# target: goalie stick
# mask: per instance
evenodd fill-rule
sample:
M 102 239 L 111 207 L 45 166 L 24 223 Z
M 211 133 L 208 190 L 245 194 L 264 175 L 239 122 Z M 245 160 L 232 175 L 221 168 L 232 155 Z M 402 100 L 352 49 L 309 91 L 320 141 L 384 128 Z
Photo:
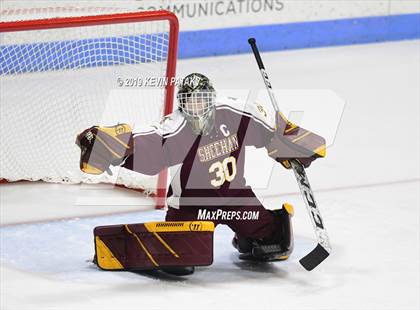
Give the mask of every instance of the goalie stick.
M 318 243 L 316 247 L 308 254 L 300 260 L 301 265 L 308 271 L 312 270 L 328 257 L 331 251 L 331 247 L 327 233 L 318 207 L 315 201 L 313 193 L 311 188 L 303 165 L 298 160 L 291 160 L 291 165 L 297 181 L 312 223 Z M 249 38 L 248 41 L 252 49 L 265 84 L 272 104 L 277 115 L 280 111 L 267 73 L 266 73 L 264 65 L 257 47 L 255 38 Z

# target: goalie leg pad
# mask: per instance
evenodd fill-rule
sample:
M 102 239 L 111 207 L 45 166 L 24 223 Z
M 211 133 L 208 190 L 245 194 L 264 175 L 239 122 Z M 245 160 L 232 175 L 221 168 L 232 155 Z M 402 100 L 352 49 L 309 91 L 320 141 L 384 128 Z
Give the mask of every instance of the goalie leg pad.
M 207 266 L 212 264 L 213 260 L 213 241 L 214 223 L 206 221 L 188 221 L 184 222 L 154 222 L 135 224 L 101 226 L 94 228 L 95 254 L 94 262 L 103 270 L 141 270 L 164 269 L 170 267 L 199 266 Z

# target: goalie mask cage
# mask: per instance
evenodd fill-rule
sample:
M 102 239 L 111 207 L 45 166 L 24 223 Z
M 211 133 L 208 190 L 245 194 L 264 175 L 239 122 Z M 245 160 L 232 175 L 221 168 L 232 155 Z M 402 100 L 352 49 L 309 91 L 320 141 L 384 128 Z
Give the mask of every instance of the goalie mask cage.
M 158 197 L 157 205 L 162 206 L 167 187 L 167 170 L 161 172 L 159 176 L 146 176 L 118 167 L 112 169 L 113 175 L 94 176 L 83 174 L 79 169 L 80 150 L 75 144 L 76 135 L 87 128 L 96 125 L 110 126 L 119 123 L 128 123 L 137 131 L 160 120 L 162 116 L 171 113 L 173 108 L 174 83 L 169 83 L 175 77 L 178 34 L 178 20 L 172 12 L 162 11 L 135 12 L 99 15 L 77 16 L 30 20 L 0 22 L 0 94 L 0 179 L 11 181 L 26 180 L 64 183 L 101 182 L 113 183 L 141 190 L 148 194 Z

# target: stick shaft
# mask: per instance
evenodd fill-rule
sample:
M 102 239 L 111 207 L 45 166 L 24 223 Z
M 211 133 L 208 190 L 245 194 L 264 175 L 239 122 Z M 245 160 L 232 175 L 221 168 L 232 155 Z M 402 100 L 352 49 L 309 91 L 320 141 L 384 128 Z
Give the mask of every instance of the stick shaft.
M 254 38 L 250 38 L 248 41 L 251 46 L 253 52 L 257 62 L 262 77 L 266 86 L 271 102 L 276 113 L 277 114 L 280 110 L 272 89 L 272 88 L 268 75 L 266 71 L 261 57 L 258 48 L 256 44 L 256 40 Z
M 306 175 L 304 167 L 299 161 L 292 159 L 291 162 L 292 168 L 299 186 L 306 207 L 314 229 L 318 244 L 314 250 L 300 260 L 301 264 L 308 270 L 312 270 L 328 256 L 331 250 L 331 248 L 328 235 L 324 226 L 320 212 L 315 201 L 313 193 Z M 280 113 L 280 109 L 274 94 L 270 81 L 254 38 L 250 38 L 248 41 L 251 46 L 253 52 L 269 95 L 271 102 L 276 113 Z M 276 121 L 279 119 L 276 116 Z M 276 124 L 278 127 L 280 124 Z

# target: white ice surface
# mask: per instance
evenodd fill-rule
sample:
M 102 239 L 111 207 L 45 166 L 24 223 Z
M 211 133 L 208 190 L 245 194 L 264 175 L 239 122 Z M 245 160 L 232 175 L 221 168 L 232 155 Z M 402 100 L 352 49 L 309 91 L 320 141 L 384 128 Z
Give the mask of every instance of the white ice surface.
M 419 309 L 419 129 L 420 41 L 408 41 L 382 44 L 270 53 L 262 55 L 275 87 L 290 89 L 331 89 L 345 101 L 345 109 L 333 145 L 329 147 L 327 158 L 316 163 L 307 171 L 334 247 L 332 255 L 314 271 L 306 272 L 297 261 L 314 246 L 312 229 L 291 172 L 276 167 L 267 188 L 259 191 L 260 195 L 278 195 L 270 198 L 261 198 L 268 208 L 278 207 L 284 199 L 295 205 L 295 251 L 288 261 L 263 265 L 255 265 L 239 261 L 230 243 L 232 233 L 225 227 L 217 227 L 215 234 L 215 260 L 212 266 L 198 269 L 195 274 L 185 279 L 159 278 L 155 275 L 123 272 L 102 272 L 86 261 L 93 253 L 92 228 L 98 225 L 140 222 L 163 219 L 164 211 L 143 211 L 149 203 L 126 191 L 63 185 L 28 184 L 0 186 L 1 219 L 0 238 L 0 304 L 2 309 L 113 309 L 117 308 L 156 309 L 253 309 L 257 308 L 284 309 Z M 251 88 L 262 83 L 251 55 L 180 61 L 178 69 L 180 75 L 193 71 L 200 71 L 210 76 L 218 88 L 232 89 Z M 248 166 L 270 167 L 270 163 L 254 153 Z M 254 169 L 250 177 L 258 178 L 258 170 Z M 92 203 L 96 197 L 102 198 L 98 204 Z

